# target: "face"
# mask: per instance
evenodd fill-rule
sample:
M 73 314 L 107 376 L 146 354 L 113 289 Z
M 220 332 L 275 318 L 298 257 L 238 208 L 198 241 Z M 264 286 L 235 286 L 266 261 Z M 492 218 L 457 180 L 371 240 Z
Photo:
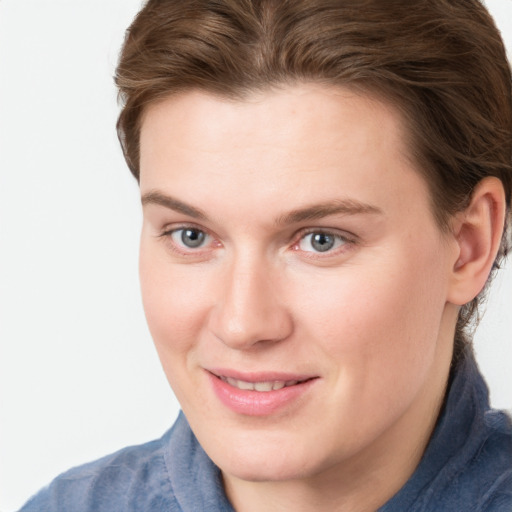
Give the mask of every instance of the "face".
M 231 101 L 201 92 L 188 92 L 151 106 L 144 117 L 141 136 L 141 187 L 144 215 L 140 260 L 141 285 L 146 316 L 164 371 L 201 445 L 225 474 L 248 480 L 281 480 L 311 477 L 361 461 L 384 457 L 432 426 L 442 395 L 449 365 L 456 311 L 447 301 L 450 271 L 454 264 L 454 244 L 438 228 L 431 213 L 428 187 L 407 156 L 399 115 L 390 106 L 347 90 L 305 85 L 257 95 L 243 101 Z

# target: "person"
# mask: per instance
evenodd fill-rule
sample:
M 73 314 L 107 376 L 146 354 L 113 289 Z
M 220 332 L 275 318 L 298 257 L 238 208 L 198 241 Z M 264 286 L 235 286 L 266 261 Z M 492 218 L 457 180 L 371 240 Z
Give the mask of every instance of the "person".
M 313 511 L 510 511 L 512 506 L 512 424 L 507 414 L 489 408 L 487 389 L 471 350 L 471 330 L 492 275 L 507 254 L 512 190 L 512 79 L 502 40 L 489 14 L 478 0 L 353 1 L 347 0 L 148 0 L 128 30 L 115 77 L 123 104 L 117 127 L 127 165 L 139 183 L 144 214 L 140 254 L 141 289 L 148 324 L 165 373 L 183 411 L 172 428 L 159 440 L 124 450 L 64 473 L 27 503 L 21 511 Z

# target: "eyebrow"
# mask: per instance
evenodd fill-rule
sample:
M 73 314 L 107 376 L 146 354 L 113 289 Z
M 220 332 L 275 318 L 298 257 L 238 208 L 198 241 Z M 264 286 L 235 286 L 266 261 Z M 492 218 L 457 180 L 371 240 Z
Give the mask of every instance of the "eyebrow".
M 293 210 L 276 218 L 275 225 L 285 225 L 309 221 L 318 220 L 327 216 L 338 215 L 377 214 L 383 214 L 381 209 L 373 205 L 353 200 L 348 199 L 346 200 L 334 200 L 316 204 Z M 155 204 L 178 212 L 199 220 L 208 220 L 206 213 L 200 209 L 187 204 L 173 197 L 157 191 L 150 191 L 142 196 L 141 201 L 143 206 L 150 204 Z
M 143 206 L 150 204 L 156 204 L 199 220 L 207 220 L 208 218 L 206 214 L 201 210 L 172 197 L 161 193 L 157 191 L 150 191 L 142 196 L 141 201 Z
M 293 210 L 281 216 L 276 219 L 276 225 L 282 225 L 291 224 L 322 219 L 322 218 L 334 215 L 380 214 L 383 213 L 381 209 L 373 205 L 353 200 L 348 199 L 346 200 L 334 200 L 322 203 L 316 204 Z

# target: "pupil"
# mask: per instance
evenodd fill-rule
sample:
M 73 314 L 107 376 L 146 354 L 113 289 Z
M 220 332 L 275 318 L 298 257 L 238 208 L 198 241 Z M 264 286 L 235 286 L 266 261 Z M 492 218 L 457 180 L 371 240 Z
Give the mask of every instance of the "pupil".
M 312 241 L 312 245 L 314 249 L 320 252 L 324 252 L 330 250 L 334 245 L 334 237 L 330 236 L 331 235 L 321 233 L 313 234 Z
M 199 246 L 203 243 L 205 237 L 204 233 L 198 230 L 188 229 L 183 229 L 181 238 L 184 245 L 190 248 L 195 248 Z

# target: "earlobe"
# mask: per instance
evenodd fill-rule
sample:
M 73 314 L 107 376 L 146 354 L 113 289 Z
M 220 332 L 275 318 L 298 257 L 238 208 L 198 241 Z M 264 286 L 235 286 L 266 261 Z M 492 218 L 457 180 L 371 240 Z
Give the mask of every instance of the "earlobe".
M 493 177 L 488 177 L 481 181 L 475 189 L 468 207 L 456 217 L 456 226 L 454 234 L 458 247 L 458 256 L 453 267 L 452 281 L 448 301 L 457 305 L 463 305 L 469 302 L 478 295 L 485 285 L 496 257 L 501 241 L 504 226 L 506 206 L 504 190 L 501 181 Z

